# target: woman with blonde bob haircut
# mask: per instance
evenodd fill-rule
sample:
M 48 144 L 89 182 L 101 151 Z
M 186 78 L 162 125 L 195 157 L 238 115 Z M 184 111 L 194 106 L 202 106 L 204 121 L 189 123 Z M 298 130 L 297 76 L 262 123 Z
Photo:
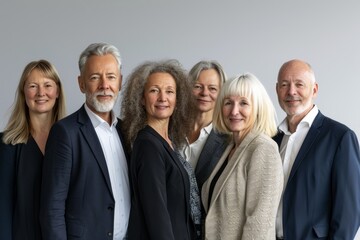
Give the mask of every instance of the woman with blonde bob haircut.
M 232 135 L 232 141 L 224 152 L 221 158 L 208 179 L 204 184 L 202 190 L 202 201 L 207 215 L 205 221 L 205 239 L 275 239 L 275 221 L 282 190 L 283 182 L 282 164 L 276 143 L 270 138 L 276 134 L 276 115 L 274 107 L 264 87 L 258 79 L 251 73 L 246 73 L 226 82 L 221 90 L 215 106 L 213 121 L 215 131 Z
M 7 125 L 3 133 L 0 133 L 0 187 L 1 191 L 0 202 L 0 239 L 4 240 L 29 239 L 41 239 L 40 225 L 39 220 L 40 193 L 42 170 L 42 166 L 47 138 L 50 130 L 51 126 L 65 115 L 65 101 L 60 78 L 54 66 L 49 62 L 45 60 L 29 62 L 24 69 L 17 88 L 14 106 Z

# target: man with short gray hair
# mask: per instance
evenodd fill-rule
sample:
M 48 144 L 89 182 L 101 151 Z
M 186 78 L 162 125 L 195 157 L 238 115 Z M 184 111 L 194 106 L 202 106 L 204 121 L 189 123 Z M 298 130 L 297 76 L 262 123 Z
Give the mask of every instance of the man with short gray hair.
M 130 189 L 128 175 L 128 154 L 123 144 L 124 140 L 120 130 L 121 123 L 112 110 L 118 95 L 122 82 L 120 54 L 116 47 L 105 43 L 96 43 L 88 46 L 81 54 L 79 60 L 80 74 L 78 78 L 78 82 L 81 92 L 85 94 L 86 98 L 85 104 L 76 112 L 56 123 L 51 129 L 46 148 L 43 172 L 40 218 L 43 238 L 47 240 L 68 239 L 84 239 L 101 240 L 108 239 L 121 240 L 126 238 L 130 207 Z

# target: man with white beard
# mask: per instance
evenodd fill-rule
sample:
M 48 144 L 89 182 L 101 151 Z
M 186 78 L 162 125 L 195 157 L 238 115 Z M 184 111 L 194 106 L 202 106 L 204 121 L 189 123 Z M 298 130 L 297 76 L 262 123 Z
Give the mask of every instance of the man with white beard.
M 117 98 L 122 82 L 120 53 L 116 47 L 105 43 L 95 43 L 88 46 L 81 54 L 79 60 L 80 74 L 78 78 L 79 89 L 86 95 L 86 102 L 79 110 L 55 124 L 50 132 L 46 148 L 43 172 L 40 217 L 43 239 L 92 239 L 96 240 L 111 239 L 118 240 L 126 238 L 130 206 L 130 189 L 128 177 L 128 154 L 123 144 L 124 139 L 120 131 L 121 123 L 112 110 Z

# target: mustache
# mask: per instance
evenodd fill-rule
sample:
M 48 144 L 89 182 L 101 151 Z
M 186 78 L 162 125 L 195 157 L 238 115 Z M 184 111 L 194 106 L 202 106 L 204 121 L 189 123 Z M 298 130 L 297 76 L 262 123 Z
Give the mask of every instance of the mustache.
M 100 95 L 103 96 L 109 96 L 114 97 L 115 94 L 111 92 L 108 92 L 108 93 L 105 91 L 97 91 L 99 92 L 95 92 L 93 95 L 94 97 L 95 95 L 95 97 Z
M 285 101 L 298 101 L 302 99 L 298 97 L 289 96 L 287 97 L 286 97 Z

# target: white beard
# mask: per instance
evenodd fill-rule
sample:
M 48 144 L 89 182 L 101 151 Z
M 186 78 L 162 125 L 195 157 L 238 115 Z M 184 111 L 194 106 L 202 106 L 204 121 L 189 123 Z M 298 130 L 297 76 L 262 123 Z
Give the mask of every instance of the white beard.
M 86 92 L 86 98 L 90 105 L 92 105 L 97 112 L 110 112 L 113 108 L 117 98 L 117 94 L 112 93 L 100 92 L 96 92 L 92 94 Z M 97 96 L 99 95 L 109 95 L 113 96 L 112 100 L 104 102 L 102 102 L 98 101 Z

